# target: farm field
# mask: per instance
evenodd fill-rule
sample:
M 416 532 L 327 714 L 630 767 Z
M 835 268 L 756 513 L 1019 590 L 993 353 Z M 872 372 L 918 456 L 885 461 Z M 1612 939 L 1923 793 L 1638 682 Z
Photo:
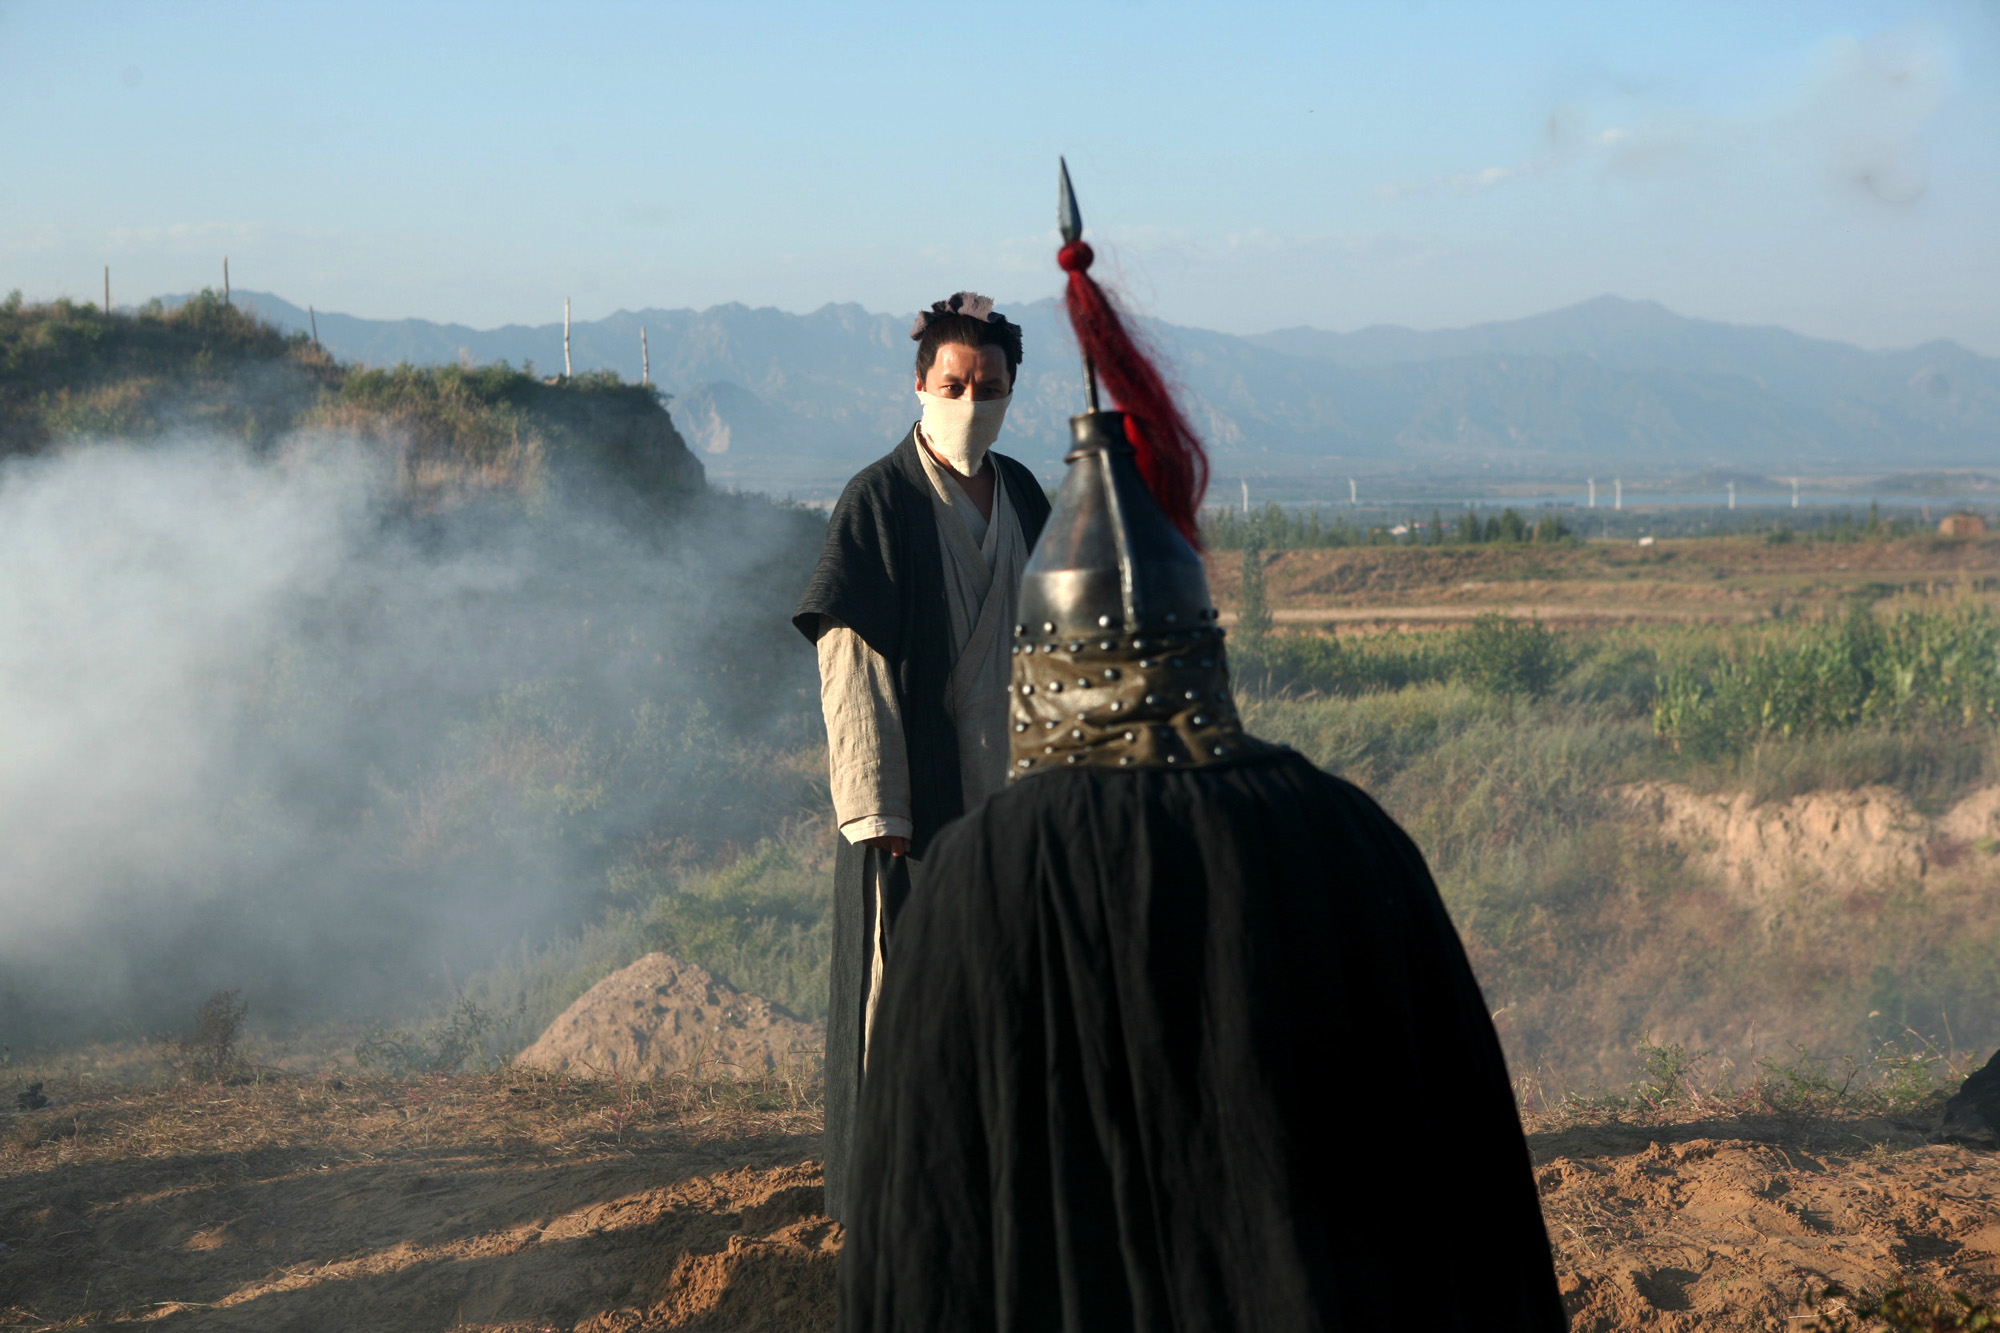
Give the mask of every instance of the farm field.
M 1960 595 L 1991 601 L 2000 596 L 2000 538 L 1952 539 L 1925 536 L 1874 541 L 1769 540 L 1768 536 L 1663 539 L 1646 548 L 1630 541 L 1424 547 L 1358 546 L 1265 551 L 1266 591 L 1278 624 L 1371 628 L 1448 625 L 1495 613 L 1565 626 L 1672 623 L 1753 623 L 1777 613 L 1827 611 L 1859 596 L 1875 601 Z M 1242 552 L 1211 552 L 1210 580 L 1226 616 L 1234 614 L 1242 582 Z

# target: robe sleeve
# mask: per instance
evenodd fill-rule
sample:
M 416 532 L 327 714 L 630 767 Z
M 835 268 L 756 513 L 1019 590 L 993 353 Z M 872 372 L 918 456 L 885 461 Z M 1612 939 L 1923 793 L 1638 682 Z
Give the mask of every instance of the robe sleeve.
M 841 833 L 852 843 L 879 836 L 911 837 L 913 831 L 909 771 L 901 716 L 889 663 L 852 629 L 834 622 L 817 639 L 823 713 L 827 730 L 832 799 Z

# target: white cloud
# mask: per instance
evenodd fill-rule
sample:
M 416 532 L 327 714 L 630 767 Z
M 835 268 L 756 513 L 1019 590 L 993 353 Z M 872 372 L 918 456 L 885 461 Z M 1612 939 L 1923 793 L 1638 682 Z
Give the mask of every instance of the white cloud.
M 1551 113 L 1545 125 L 1546 150 L 1524 160 L 1378 186 L 1377 197 L 1394 200 L 1440 193 L 1472 195 L 1535 178 L 1594 167 L 1609 176 L 1631 177 L 1654 174 L 1678 163 L 1689 169 L 1721 170 L 1727 160 L 1756 174 L 1783 173 L 1803 163 L 1873 200 L 1899 206 L 1915 202 L 1928 189 L 1928 169 L 1921 136 L 1950 90 L 1949 62 L 1943 46 L 1917 30 L 1898 30 L 1861 38 L 1835 37 L 1811 53 L 1797 82 L 1782 90 L 1753 90 L 1735 113 L 1662 106 L 1634 123 L 1589 127 L 1589 109 L 1565 104 Z

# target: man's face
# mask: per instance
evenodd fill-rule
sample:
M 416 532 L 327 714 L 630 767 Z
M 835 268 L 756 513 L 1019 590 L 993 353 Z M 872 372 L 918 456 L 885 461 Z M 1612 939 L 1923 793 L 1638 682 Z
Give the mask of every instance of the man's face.
M 990 344 L 976 347 L 950 342 L 940 347 L 926 377 L 917 381 L 917 390 L 942 398 L 969 398 L 976 401 L 1005 397 L 1012 391 L 1002 347 Z

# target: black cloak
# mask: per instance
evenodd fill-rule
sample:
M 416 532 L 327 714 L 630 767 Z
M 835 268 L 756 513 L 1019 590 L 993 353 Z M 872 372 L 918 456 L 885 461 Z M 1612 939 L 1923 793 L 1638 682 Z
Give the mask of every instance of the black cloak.
M 957 733 L 948 702 L 952 655 L 941 542 L 914 428 L 892 452 L 859 472 L 847 485 L 830 518 L 826 545 L 792 620 L 815 643 L 829 620 L 851 628 L 890 665 L 904 728 L 912 798 L 911 858 L 922 858 L 936 832 L 963 812 Z M 909 888 L 907 860 L 841 840 L 837 849 L 825 1078 L 825 1172 L 828 1215 L 840 1217 L 848 1173 L 848 1151 L 860 1082 L 870 954 L 867 868 L 874 859 L 886 862 L 884 917 L 892 925 Z M 989 453 L 1031 550 L 1050 511 L 1046 492 L 1025 466 L 996 452 Z
M 1196 1331 L 1562 1330 L 1566 1324 L 1506 1068 L 1480 991 L 1419 851 L 1367 795 L 1286 750 L 1259 759 L 1192 770 L 1077 768 L 1026 776 L 938 837 L 896 931 L 877 1017 L 841 1271 L 843 1333 Z

